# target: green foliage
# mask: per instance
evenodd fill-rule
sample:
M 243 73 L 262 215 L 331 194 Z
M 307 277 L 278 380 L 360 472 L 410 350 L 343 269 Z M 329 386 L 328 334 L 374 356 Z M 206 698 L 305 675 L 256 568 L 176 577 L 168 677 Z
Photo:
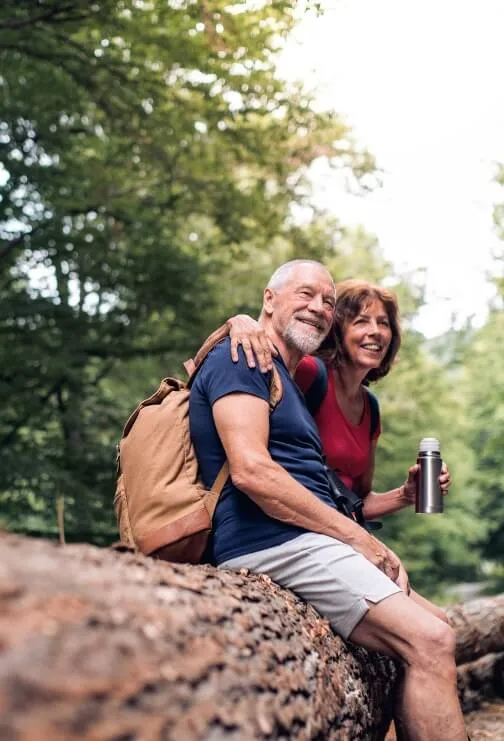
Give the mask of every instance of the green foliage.
M 474 469 L 472 475 L 473 482 L 481 491 L 480 517 L 488 523 L 488 535 L 485 540 L 483 552 L 487 558 L 500 560 L 504 551 L 504 469 L 503 465 L 504 435 L 504 373 L 502 369 L 502 343 L 504 339 L 504 312 L 494 312 L 485 326 L 476 332 L 468 345 L 464 367 L 464 384 L 471 415 L 467 438 L 474 452 Z
M 292 250 L 292 206 L 307 203 L 309 189 L 303 175 L 315 157 L 326 156 L 334 166 L 354 167 L 357 178 L 373 167 L 372 159 L 351 146 L 348 129 L 335 114 L 314 112 L 302 88 L 290 89 L 275 77 L 275 52 L 295 21 L 292 2 L 241 4 L 224 1 L 48 0 L 37 2 L 6 0 L 0 10 L 0 233 L 4 241 L 0 253 L 0 388 L 4 402 L 0 424 L 3 465 L 0 474 L 4 523 L 13 528 L 54 531 L 54 500 L 63 494 L 69 535 L 90 540 L 115 535 L 110 507 L 114 475 L 114 445 L 125 413 L 159 376 L 175 369 L 182 357 L 190 355 L 220 316 L 245 302 L 238 296 L 244 284 L 234 271 L 252 258 L 270 265 L 269 246 L 278 244 Z M 237 281 L 234 301 L 227 301 L 225 276 Z M 249 295 L 247 308 L 258 300 Z
M 374 170 L 374 159 L 353 142 L 350 131 L 336 113 L 316 111 L 301 86 L 288 86 L 275 75 L 275 54 L 301 13 L 319 10 L 319 2 L 234 2 L 227 0 L 4 0 L 0 9 L 0 367 L 1 527 L 56 537 L 56 501 L 65 498 L 66 539 L 108 543 L 116 537 L 112 511 L 115 448 L 122 424 L 137 400 L 149 394 L 164 374 L 181 373 L 181 361 L 191 355 L 211 329 L 234 312 L 259 313 L 263 284 L 277 265 L 296 256 L 322 260 L 338 280 L 353 276 L 391 285 L 398 295 L 406 328 L 424 299 L 416 276 L 395 276 L 372 235 L 346 226 L 312 206 L 308 174 L 311 163 L 321 156 L 363 187 Z M 498 357 L 503 318 L 497 313 L 480 333 L 460 332 L 426 345 L 420 335 L 406 331 L 399 365 L 376 387 L 383 413 L 383 433 L 378 449 L 376 490 L 399 486 L 415 458 L 420 436 L 438 435 L 455 481 L 441 517 L 416 516 L 409 510 L 388 519 L 384 536 L 405 560 L 415 585 L 435 594 L 446 581 L 479 577 L 482 544 L 487 558 L 495 558 L 503 544 L 501 438 L 504 432 Z
M 400 353 L 400 359 L 387 378 L 377 384 L 376 391 L 380 400 L 383 418 L 382 433 L 377 452 L 375 489 L 382 492 L 400 485 L 405 480 L 408 468 L 415 463 L 420 439 L 426 435 L 440 439 L 443 458 L 449 466 L 453 482 L 450 492 L 445 502 L 445 512 L 441 515 L 416 515 L 412 507 L 400 512 L 387 519 L 384 531 L 384 538 L 404 560 L 414 587 L 421 586 L 428 594 L 438 594 L 443 583 L 472 580 L 480 576 L 480 558 L 478 545 L 485 533 L 486 524 L 479 516 L 479 492 L 471 480 L 474 463 L 472 452 L 466 441 L 463 397 L 456 374 L 451 378 L 445 367 L 427 353 L 418 336 L 407 332 Z

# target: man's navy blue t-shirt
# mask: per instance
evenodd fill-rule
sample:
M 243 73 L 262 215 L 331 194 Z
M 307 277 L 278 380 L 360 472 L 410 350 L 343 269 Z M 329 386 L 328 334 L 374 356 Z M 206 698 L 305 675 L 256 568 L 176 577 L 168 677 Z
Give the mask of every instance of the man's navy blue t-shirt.
M 231 360 L 229 338 L 220 343 L 211 351 L 197 375 L 190 394 L 190 428 L 205 487 L 211 488 L 226 458 L 212 415 L 212 405 L 223 396 L 234 393 L 248 393 L 269 402 L 271 372 L 263 374 L 257 368 L 249 369 L 241 349 L 238 364 Z M 278 357 L 273 359 L 282 379 L 283 393 L 282 399 L 270 415 L 270 428 L 268 448 L 272 459 L 285 468 L 294 478 L 331 507 L 336 507 L 330 497 L 329 486 L 323 463 L 321 443 L 316 426 L 306 407 L 302 393 L 291 378 L 282 360 Z M 228 479 L 222 492 L 214 515 L 213 528 L 213 556 L 216 563 L 281 544 L 305 532 L 302 528 L 290 525 L 270 517 Z

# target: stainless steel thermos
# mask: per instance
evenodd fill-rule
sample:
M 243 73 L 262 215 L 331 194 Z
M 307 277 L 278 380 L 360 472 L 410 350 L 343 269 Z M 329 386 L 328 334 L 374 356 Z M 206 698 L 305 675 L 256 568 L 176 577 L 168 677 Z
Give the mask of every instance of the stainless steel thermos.
M 416 512 L 428 514 L 443 512 L 443 498 L 439 482 L 439 476 L 441 472 L 442 461 L 440 453 L 440 445 L 438 439 L 427 437 L 420 441 L 417 461 L 419 468 L 417 479 L 416 504 Z

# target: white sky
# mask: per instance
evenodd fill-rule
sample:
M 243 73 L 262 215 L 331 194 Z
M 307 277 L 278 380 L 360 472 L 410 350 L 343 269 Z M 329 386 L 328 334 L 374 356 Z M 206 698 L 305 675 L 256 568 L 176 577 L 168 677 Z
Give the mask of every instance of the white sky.
M 316 90 L 319 103 L 344 115 L 360 145 L 367 146 L 384 172 L 382 189 L 363 197 L 347 195 L 339 177 L 322 169 L 315 177 L 316 202 L 334 211 L 344 223 L 362 224 L 377 236 L 384 253 L 400 272 L 425 267 L 428 303 L 415 322 L 415 327 L 430 337 L 449 329 L 454 313 L 458 318 L 454 326 L 473 314 L 477 324 L 484 320 L 487 302 L 495 292 L 485 277 L 493 266 L 492 251 L 503 245 L 493 233 L 492 204 L 504 198 L 504 190 L 492 183 L 498 161 L 504 162 L 504 74 L 502 47 L 504 35 L 504 0 L 326 0 L 324 15 L 305 14 L 282 56 L 280 70 L 285 76 L 304 80 L 308 87 Z

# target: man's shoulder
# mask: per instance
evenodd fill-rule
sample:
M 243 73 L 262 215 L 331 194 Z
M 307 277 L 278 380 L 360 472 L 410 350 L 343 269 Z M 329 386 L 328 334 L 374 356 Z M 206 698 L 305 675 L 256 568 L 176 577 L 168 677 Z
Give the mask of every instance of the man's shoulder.
M 227 375 L 233 375 L 238 371 L 242 369 L 242 366 L 248 367 L 244 361 L 244 357 L 240 347 L 238 351 L 239 358 L 238 362 L 233 361 L 231 354 L 231 347 L 230 338 L 226 337 L 215 345 L 207 355 L 198 374 L 202 379 L 216 372 L 223 373 Z
M 224 338 L 215 345 L 207 354 L 197 372 L 194 380 L 192 384 L 192 391 L 202 391 L 212 378 L 217 377 L 221 374 L 226 375 L 232 364 L 230 349 L 230 342 L 229 338 Z
M 249 368 L 241 347 L 238 348 L 238 362 L 233 361 L 231 357 L 230 340 L 226 338 L 220 342 L 210 351 L 196 377 L 193 388 L 205 393 L 212 404 L 217 398 L 230 393 L 247 393 L 267 399 L 269 395 L 271 373 L 262 374 L 258 368 Z
M 221 340 L 211 349 L 203 362 L 201 370 L 205 369 L 214 364 L 231 361 L 230 346 L 230 337 L 226 337 Z

